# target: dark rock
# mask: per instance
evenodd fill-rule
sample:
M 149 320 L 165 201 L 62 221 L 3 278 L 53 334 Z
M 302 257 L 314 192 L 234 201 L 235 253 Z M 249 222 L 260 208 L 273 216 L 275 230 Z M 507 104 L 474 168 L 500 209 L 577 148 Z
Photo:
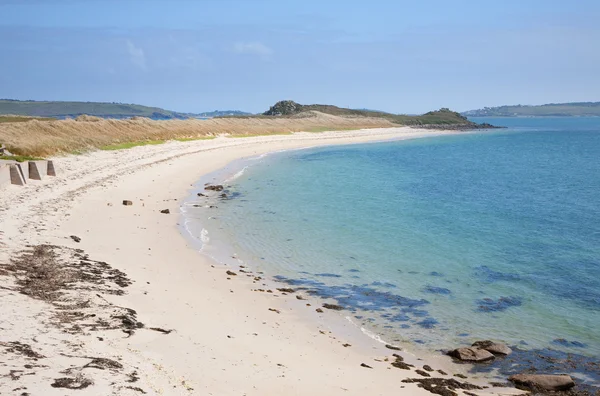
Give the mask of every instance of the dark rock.
M 316 312 L 321 313 L 323 313 L 323 310 L 320 308 L 318 308 L 317 307 Z
M 75 378 L 61 378 L 55 379 L 51 386 L 55 388 L 62 388 L 73 389 L 77 390 L 84 389 L 91 385 L 93 385 L 93 381 L 82 376 L 78 376 Z
M 458 373 L 459 374 L 454 374 L 454 376 L 460 378 L 465 379 L 468 377 L 462 374 Z
M 206 197 L 206 195 L 202 193 L 197 193 L 197 196 L 202 197 Z
M 372 369 L 372 367 L 364 363 L 361 363 L 361 367 Z
M 536 390 L 559 391 L 567 390 L 575 386 L 573 379 L 568 375 L 550 375 L 528 374 L 517 374 L 508 378 L 509 380 L 519 387 L 529 390 Z
M 458 389 L 467 390 L 484 389 L 481 387 L 473 384 L 460 382 L 454 379 L 434 378 L 419 378 L 409 379 L 411 378 L 400 381 L 404 383 L 417 383 L 422 388 L 434 394 L 445 396 L 455 396 L 458 394 L 454 391 Z
M 290 288 L 277 288 L 277 290 L 283 293 L 294 293 L 295 291 L 294 289 Z
M 415 366 L 405 363 L 403 358 L 399 355 L 398 354 L 394 354 L 393 356 L 397 359 L 395 361 L 391 363 L 391 365 L 397 368 L 405 370 L 410 370 L 410 369 Z
M 150 328 L 148 329 L 151 330 L 159 332 L 165 334 L 169 334 L 175 330 L 171 329 L 167 330 L 166 329 L 155 327 Z
M 218 196 L 223 199 L 227 199 L 228 197 L 226 193 L 223 193 Z
M 477 301 L 478 307 L 478 311 L 483 312 L 500 312 L 505 310 L 511 307 L 518 306 L 522 305 L 522 299 L 518 297 L 510 297 L 501 297 L 496 300 L 489 298 L 485 298 Z
M 483 341 L 477 341 L 471 345 L 480 349 L 483 349 L 495 355 L 508 355 L 512 353 L 512 350 L 506 345 L 502 343 L 496 343 L 489 340 Z
M 477 348 L 460 348 L 447 352 L 448 355 L 462 361 L 475 362 L 482 362 L 494 359 L 494 355 L 486 350 Z
M 401 351 L 401 348 L 387 344 L 384 346 L 388 349 L 392 350 Z
M 296 295 L 296 299 L 300 300 L 304 300 L 304 297 L 300 295 Z
M 223 191 L 224 187 L 221 185 L 207 185 L 205 188 L 205 190 L 216 191 L 218 192 Z
M 437 372 L 442 375 L 446 375 L 448 374 L 444 371 L 440 369 L 438 369 Z
M 168 209 L 163 209 L 165 210 L 161 210 L 160 213 L 165 214 L 170 214 L 170 210 Z
M 105 358 L 93 358 L 91 362 L 87 363 L 83 368 L 94 368 L 102 370 L 106 369 L 119 370 L 123 368 L 122 364 L 114 360 Z
M 269 308 L 268 310 L 279 314 L 281 312 L 278 310 L 273 308 Z
M 338 305 L 325 303 L 324 302 L 323 307 L 327 309 L 335 310 L 339 311 L 344 309 L 344 307 Z
M 565 339 L 561 338 L 559 339 L 554 339 L 551 343 L 558 345 L 568 347 L 585 348 L 586 346 L 585 344 L 578 341 L 569 341 Z
M 422 376 L 426 377 L 430 377 L 430 374 L 425 371 L 418 369 L 414 371 L 416 372 L 416 373 Z
M 304 106 L 290 100 L 286 100 L 282 101 L 278 101 L 275 105 L 271 106 L 269 110 L 263 113 L 263 115 L 270 116 L 281 116 L 292 115 L 300 112 L 303 110 Z
M 71 235 L 70 238 L 77 243 L 79 243 L 81 240 L 81 238 L 74 235 Z
M 227 269 L 226 274 L 232 276 L 237 276 L 237 273 L 236 273 L 232 271 L 228 270 Z
M 431 372 L 435 371 L 428 365 L 424 365 L 423 368 L 423 370 L 430 372 Z
M 123 202 L 122 202 L 124 206 L 129 206 L 133 205 L 133 202 L 129 200 L 123 200 Z

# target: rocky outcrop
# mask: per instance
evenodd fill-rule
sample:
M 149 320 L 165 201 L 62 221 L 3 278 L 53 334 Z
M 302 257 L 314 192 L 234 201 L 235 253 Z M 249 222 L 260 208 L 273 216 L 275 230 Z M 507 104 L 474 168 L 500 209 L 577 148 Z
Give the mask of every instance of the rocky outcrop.
M 302 111 L 303 106 L 293 101 L 289 100 L 279 101 L 275 105 L 271 106 L 269 110 L 263 113 L 263 115 L 270 116 L 279 116 L 292 115 L 298 113 Z
M 495 355 L 502 355 L 506 356 L 512 353 L 512 350 L 506 345 L 502 343 L 498 343 L 488 340 L 483 341 L 477 341 L 471 345 L 476 348 L 483 349 Z
M 494 355 L 486 350 L 472 347 L 464 347 L 462 348 L 458 348 L 447 353 L 450 356 L 462 361 L 469 362 L 482 362 L 494 359 Z
M 550 375 L 528 374 L 519 374 L 509 377 L 509 380 L 519 387 L 522 387 L 531 390 L 562 391 L 567 390 L 575 386 L 573 379 L 568 375 Z

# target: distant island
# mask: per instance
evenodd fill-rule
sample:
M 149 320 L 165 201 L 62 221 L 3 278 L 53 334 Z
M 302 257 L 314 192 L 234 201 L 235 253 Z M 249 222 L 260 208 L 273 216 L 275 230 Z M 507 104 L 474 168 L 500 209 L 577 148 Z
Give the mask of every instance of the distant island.
M 189 116 L 197 118 L 210 118 L 217 117 L 238 116 L 242 116 L 253 115 L 250 113 L 238 110 L 214 110 L 216 111 L 197 113 L 188 113 Z
M 460 113 L 464 116 L 469 117 L 562 117 L 600 116 L 600 102 L 573 102 L 569 103 L 555 103 L 540 105 L 517 105 L 493 107 L 485 107 L 481 109 L 467 111 Z
M 104 118 L 111 118 L 122 119 L 134 117 L 147 117 L 155 120 L 184 119 L 189 118 L 188 114 L 166 110 L 161 108 L 145 106 L 134 104 L 95 102 L 40 101 L 24 101 L 8 99 L 0 99 L 0 114 L 5 114 L 34 117 L 43 117 L 63 119 L 64 118 L 75 118 L 82 115 L 94 116 Z

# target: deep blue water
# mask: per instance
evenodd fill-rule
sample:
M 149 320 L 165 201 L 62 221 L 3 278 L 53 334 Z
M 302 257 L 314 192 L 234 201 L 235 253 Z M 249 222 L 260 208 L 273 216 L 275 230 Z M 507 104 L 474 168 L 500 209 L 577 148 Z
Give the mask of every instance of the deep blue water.
M 600 118 L 477 119 L 510 128 L 506 130 L 392 142 L 284 152 L 247 162 L 248 170 L 230 182 L 229 190 L 240 196 L 220 203 L 208 216 L 205 208 L 191 215 L 207 230 L 211 242 L 227 246 L 252 267 L 316 294 L 334 300 L 348 309 L 343 312 L 363 327 L 389 341 L 411 341 L 433 350 L 490 338 L 533 349 L 551 348 L 596 357 L 600 355 L 600 146 Z

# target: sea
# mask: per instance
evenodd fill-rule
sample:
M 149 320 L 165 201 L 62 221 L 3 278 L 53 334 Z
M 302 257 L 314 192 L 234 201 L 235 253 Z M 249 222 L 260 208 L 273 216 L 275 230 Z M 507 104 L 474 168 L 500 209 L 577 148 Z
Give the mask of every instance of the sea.
M 536 364 L 536 369 L 573 372 L 592 384 L 600 381 L 600 138 L 600 118 L 476 118 L 476 122 L 486 122 L 507 128 L 407 140 L 285 151 L 238 161 L 198 182 L 184 207 L 185 229 L 197 241 L 199 249 L 219 260 L 235 256 L 241 263 L 279 283 L 344 307 L 338 314 L 364 330 L 365 336 L 439 352 L 483 339 L 501 340 L 516 349 L 512 358 L 472 369 L 476 371 L 499 370 L 507 375 Z M 204 193 L 204 183 L 217 180 L 225 185 L 226 199 L 215 199 L 210 205 L 196 193 Z

